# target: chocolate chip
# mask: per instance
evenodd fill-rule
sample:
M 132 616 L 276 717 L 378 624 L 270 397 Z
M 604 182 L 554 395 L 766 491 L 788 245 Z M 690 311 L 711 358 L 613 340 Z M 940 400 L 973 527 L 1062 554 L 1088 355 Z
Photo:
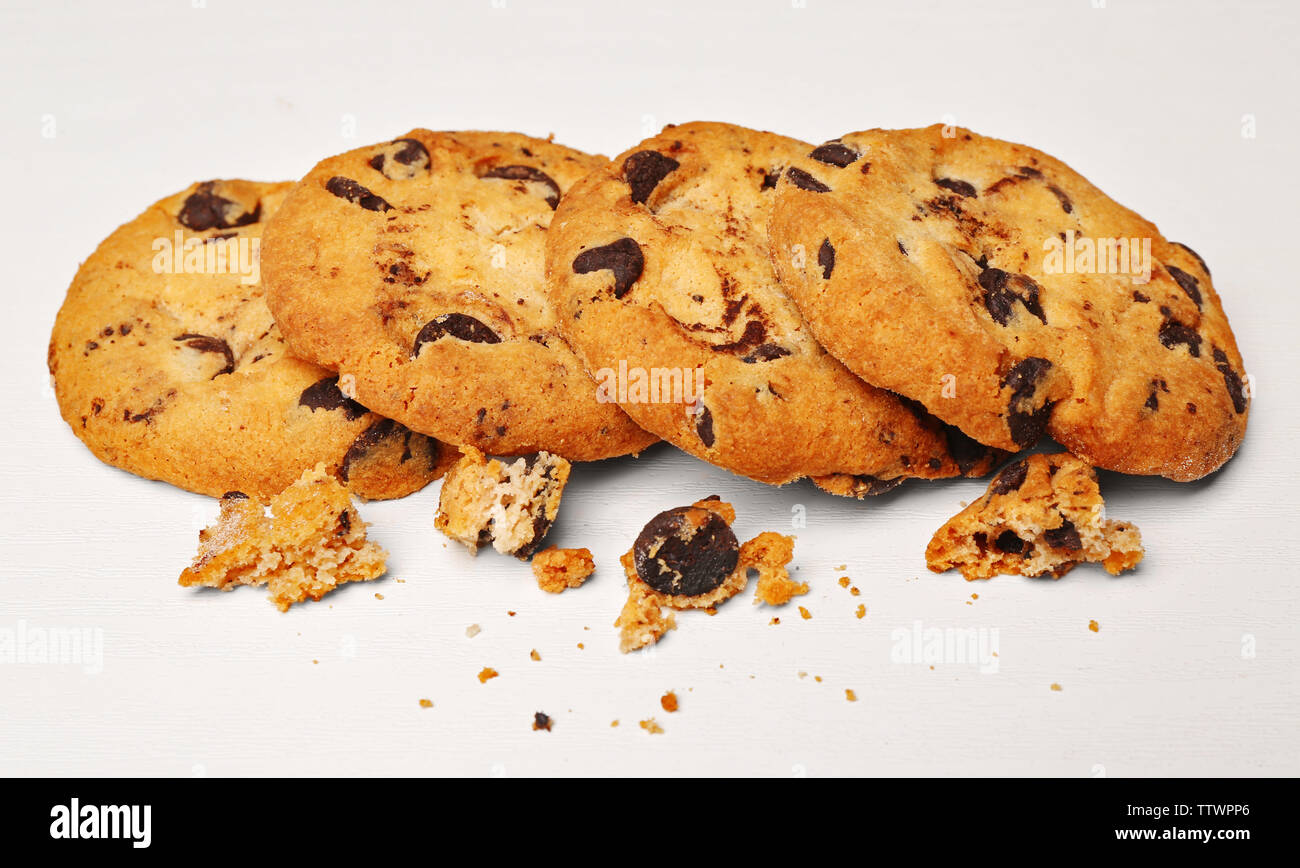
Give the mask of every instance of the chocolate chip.
M 818 264 L 821 266 L 823 279 L 829 280 L 832 274 L 835 264 L 835 250 L 828 239 L 824 239 L 819 249 L 818 256 Z
M 1000 534 L 995 541 L 995 547 L 1004 553 L 1010 554 L 1025 555 L 1028 543 L 1013 531 L 1008 530 Z
M 320 409 L 328 411 L 342 409 L 348 421 L 358 418 L 368 412 L 365 407 L 343 395 L 338 386 L 338 376 L 325 377 L 302 391 L 297 405 L 306 407 L 313 411 Z
M 765 169 L 759 169 L 763 176 L 760 186 L 760 190 L 775 189 L 782 170 L 779 168 L 769 170 Z
M 1231 365 L 1225 352 L 1216 346 L 1213 350 L 1213 357 L 1216 367 L 1222 374 L 1236 413 L 1240 414 L 1245 412 L 1248 403 L 1246 398 L 1243 380 Z
M 680 166 L 679 161 L 652 150 L 642 150 L 629 155 L 623 163 L 623 175 L 630 188 L 633 203 L 644 204 L 657 186 L 666 176 Z
M 1174 266 L 1166 265 L 1166 269 L 1170 275 L 1185 293 L 1196 305 L 1199 311 L 1202 307 L 1202 295 L 1199 288 L 1199 282 L 1194 276 Z
M 1179 242 L 1171 242 L 1182 249 L 1196 259 L 1198 263 L 1207 276 L 1212 276 L 1204 259 L 1194 250 L 1188 246 Z
M 546 714 L 540 711 L 535 713 L 532 727 L 534 731 L 544 731 L 551 732 L 553 724 L 552 719 Z
M 1023 484 L 1027 477 L 1028 469 L 1028 462 L 1022 459 L 1011 464 L 1001 470 L 990 485 L 989 492 L 994 495 L 1002 495 L 1018 490 Z
M 327 191 L 336 196 L 371 211 L 384 212 L 391 209 L 390 204 L 356 181 L 342 176 L 334 176 L 326 184 Z
M 697 434 L 705 447 L 710 449 L 714 444 L 715 440 L 715 436 L 713 428 L 713 418 L 710 409 L 701 403 L 699 410 L 696 416 L 695 426 Z
M 792 184 L 801 189 L 813 192 L 820 193 L 830 192 L 831 188 L 819 181 L 807 172 L 799 168 L 791 167 L 786 172 L 786 176 Z
M 846 167 L 856 161 L 862 154 L 838 141 L 832 141 L 817 147 L 809 154 L 811 158 L 823 163 L 841 168 Z
M 1135 302 L 1142 303 L 1150 303 L 1150 298 L 1140 291 L 1134 290 L 1132 294 L 1132 297 Z
M 198 334 L 186 333 L 172 339 L 178 342 L 184 341 L 187 347 L 206 353 L 219 353 L 225 358 L 225 365 L 212 378 L 233 372 L 235 365 L 234 355 L 229 345 L 222 339 Z
M 222 495 L 221 500 L 237 501 L 250 499 L 248 495 L 241 491 L 233 490 L 235 491 L 229 491 Z
M 1033 445 L 1042 436 L 1053 407 L 1053 402 L 1047 402 L 1037 408 L 1033 408 L 1033 398 L 1039 384 L 1051 368 L 1051 361 L 1038 357 L 1029 357 L 1015 364 L 1003 379 L 1003 386 L 1012 390 L 1008 405 L 1008 428 L 1013 442 L 1022 447 Z
M 742 362 L 749 364 L 764 362 L 791 355 L 791 350 L 774 343 L 763 343 L 758 346 L 750 353 L 740 358 Z
M 368 164 L 391 180 L 409 180 L 429 167 L 431 161 L 427 150 L 423 144 L 416 139 L 404 138 L 394 140 L 382 151 L 371 158 Z
M 638 536 L 633 547 L 634 563 L 637 575 L 656 591 L 670 595 L 698 596 L 712 591 L 722 584 L 736 568 L 739 556 L 739 542 L 725 520 L 715 512 L 699 507 L 678 507 L 660 513 L 647 523 Z
M 552 210 L 556 210 L 561 194 L 559 186 L 550 176 L 538 169 L 522 165 L 510 165 L 506 166 L 495 167 L 484 173 L 483 178 L 494 178 L 532 182 L 541 184 L 547 187 L 550 192 L 544 199 Z
M 1054 185 L 1048 185 L 1048 190 L 1054 194 L 1060 203 L 1063 210 L 1067 214 L 1072 212 L 1072 202 L 1066 193 L 1058 187 Z
M 338 519 L 339 529 L 335 535 L 340 537 L 345 536 L 351 531 L 351 519 L 348 511 L 344 509 L 339 515 Z
M 945 178 L 938 178 L 933 181 L 935 185 L 948 190 L 966 198 L 973 198 L 977 197 L 977 192 L 974 186 L 968 182 L 955 179 Z
M 615 298 L 622 298 L 640 277 L 644 266 L 644 258 L 639 244 L 630 237 L 625 237 L 607 245 L 586 250 L 579 254 L 573 261 L 573 271 L 579 275 L 601 270 L 613 271 L 614 279 L 613 293 Z
M 501 339 L 492 329 L 474 317 L 464 314 L 455 312 L 437 316 L 422 327 L 412 346 L 411 357 L 416 358 L 419 354 L 422 345 L 448 336 L 471 343 L 492 344 L 500 343 Z
M 195 231 L 204 231 L 214 228 L 227 229 L 256 223 L 260 218 L 260 201 L 252 212 L 244 212 L 240 205 L 215 193 L 215 182 L 201 183 L 196 191 L 185 200 L 177 218 L 181 224 Z
M 1183 323 L 1172 317 L 1167 308 L 1161 308 L 1166 316 L 1159 329 L 1158 337 L 1162 345 L 1169 349 L 1173 349 L 1180 344 L 1185 344 L 1193 357 L 1200 357 L 1200 345 L 1202 338 L 1194 328 Z
M 905 256 L 909 255 L 907 250 L 902 241 L 898 239 L 897 244 L 898 250 Z
M 1046 324 L 1047 320 L 1040 302 L 1040 287 L 1035 281 L 1024 275 L 1011 273 L 997 268 L 985 267 L 978 277 L 978 282 L 984 291 L 984 304 L 991 317 L 1001 325 L 1006 326 L 1014 316 L 1014 306 L 1017 301 L 1030 313 Z
M 1043 534 L 1044 539 L 1051 547 L 1073 551 L 1078 551 L 1082 549 L 1082 542 L 1076 526 L 1069 520 L 1063 518 L 1062 524 L 1057 528 L 1045 530 Z
M 390 419 L 379 419 L 367 427 L 361 434 L 357 436 L 347 450 L 342 461 L 339 474 L 342 481 L 348 482 L 351 468 L 353 464 L 381 442 L 407 429 Z
M 1153 411 L 1158 411 L 1159 407 L 1159 393 L 1161 390 L 1168 392 L 1168 387 L 1164 380 L 1160 379 L 1152 379 L 1149 385 L 1149 394 L 1143 406 Z
M 1042 178 L 1042 172 L 1032 167 L 1021 166 L 1017 170 L 1021 176 L 1029 178 Z

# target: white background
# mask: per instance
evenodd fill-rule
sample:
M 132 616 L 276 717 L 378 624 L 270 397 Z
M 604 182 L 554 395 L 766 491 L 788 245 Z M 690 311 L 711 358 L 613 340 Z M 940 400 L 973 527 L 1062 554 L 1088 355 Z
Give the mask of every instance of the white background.
M 1296 775 L 1300 603 L 1295 572 L 1297 463 L 1297 118 L 1296 3 L 971 3 L 701 2 L 575 3 L 552 0 L 336 4 L 222 0 L 61 4 L 7 0 L 0 18 L 4 336 L 0 345 L 7 422 L 0 451 L 0 630 L 79 626 L 103 631 L 104 668 L 0 662 L 0 774 L 760 774 Z M 982 133 L 1032 144 L 1060 157 L 1209 261 L 1258 391 L 1244 448 L 1222 472 L 1196 485 L 1103 475 L 1110 513 L 1142 527 L 1149 553 L 1137 573 L 1116 580 L 1089 566 L 1057 582 L 1006 577 L 978 584 L 926 572 L 922 552 L 931 532 L 984 483 L 913 484 L 871 503 L 836 500 L 803 483 L 776 489 L 733 477 L 666 448 L 575 472 L 552 542 L 593 548 L 600 570 L 586 587 L 557 597 L 538 591 L 526 566 L 488 552 L 474 560 L 432 530 L 437 486 L 401 502 L 362 505 L 374 538 L 391 550 L 391 576 L 280 615 L 257 590 L 190 592 L 175 585 L 215 502 L 100 465 L 60 421 L 44 368 L 49 326 L 79 262 L 117 225 L 190 182 L 217 177 L 296 179 L 322 157 L 421 127 L 515 129 L 614 155 L 667 122 L 716 118 L 821 141 L 854 129 L 931 124 L 947 116 Z M 625 596 L 616 559 L 654 512 L 713 492 L 736 502 L 741 539 L 766 529 L 789 531 L 793 506 L 807 508 L 794 556 L 812 621 L 733 600 L 713 618 L 696 613 L 651 654 L 620 656 L 611 624 Z M 892 661 L 895 630 L 936 627 L 998 631 L 998 673 L 952 662 L 929 667 Z M 535 710 L 554 716 L 553 733 L 530 730 Z M 665 715 L 657 699 L 673 687 L 681 711 Z M 667 732 L 649 736 L 636 722 L 654 715 Z M 854 599 L 835 582 L 844 573 L 863 591 Z M 474 676 L 485 665 L 502 674 L 484 686 Z

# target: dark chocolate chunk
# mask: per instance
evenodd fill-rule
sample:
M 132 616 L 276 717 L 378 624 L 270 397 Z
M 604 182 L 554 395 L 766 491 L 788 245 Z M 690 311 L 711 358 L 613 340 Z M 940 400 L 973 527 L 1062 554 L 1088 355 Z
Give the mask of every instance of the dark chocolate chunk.
M 1030 167 L 1023 166 L 1016 169 L 1021 176 L 1029 178 L 1041 178 L 1042 174 L 1040 170 Z
M 342 537 L 347 535 L 351 530 L 351 519 L 348 510 L 340 511 L 338 522 L 340 528 L 336 532 L 336 536 Z
M 831 188 L 819 181 L 806 171 L 795 167 L 791 167 L 786 171 L 786 175 L 792 184 L 801 189 L 813 192 L 820 193 L 830 192 Z
M 446 336 L 472 343 L 493 344 L 500 343 L 501 339 L 490 327 L 473 317 L 465 314 L 455 312 L 437 316 L 425 324 L 417 335 L 411 350 L 411 358 L 417 357 L 423 344 L 435 341 Z
M 371 158 L 369 165 L 389 178 L 395 180 L 402 180 L 414 177 L 417 171 L 430 166 L 430 158 L 427 150 L 423 144 L 416 139 L 404 138 L 395 140 L 389 144 L 401 146 L 395 150 L 380 153 Z
M 625 237 L 604 246 L 592 248 L 584 251 L 575 258 L 572 266 L 575 273 L 584 274 L 601 270 L 613 271 L 614 279 L 613 293 L 615 298 L 622 298 L 639 278 L 644 267 L 644 258 L 639 244 L 631 237 Z
M 1082 549 L 1082 542 L 1076 526 L 1069 520 L 1063 518 L 1062 524 L 1057 528 L 1045 530 L 1043 534 L 1044 540 L 1054 548 L 1078 551 Z
M 299 406 L 304 406 L 313 411 L 320 409 L 328 411 L 342 409 L 349 421 L 356 419 L 368 412 L 361 404 L 344 396 L 338 386 L 338 376 L 331 376 L 320 380 L 303 390 L 298 401 Z
M 1053 406 L 1053 402 L 1046 402 L 1040 407 L 1034 408 L 1033 398 L 1039 384 L 1051 367 L 1051 361 L 1038 357 L 1029 357 L 1014 365 L 1003 379 L 1003 385 L 1011 390 L 1008 406 L 1008 428 L 1013 442 L 1022 447 L 1033 445 L 1043 434 Z
M 1192 275 L 1174 266 L 1166 265 L 1166 270 L 1184 292 L 1197 306 L 1198 310 L 1202 308 L 1203 299 L 1199 287 L 1199 281 Z
M 1150 303 L 1150 298 L 1140 291 L 1134 290 L 1132 294 L 1132 297 L 1135 302 L 1142 303 Z
M 1031 314 L 1046 325 L 1047 320 L 1040 301 L 1040 287 L 1035 281 L 1024 275 L 1012 273 L 993 267 L 985 267 L 978 277 L 978 283 L 984 291 L 984 304 L 991 317 L 1001 325 L 1006 326 L 1014 315 L 1014 306 L 1017 301 Z
M 715 439 L 715 434 L 713 428 L 713 418 L 710 409 L 701 403 L 698 411 L 696 415 L 695 426 L 696 431 L 701 441 L 706 448 L 710 448 L 714 445 Z
M 222 495 L 221 500 L 232 500 L 230 501 L 246 500 L 250 498 L 246 493 L 236 490 L 229 491 Z
M 973 198 L 977 197 L 977 192 L 974 186 L 968 182 L 960 180 L 947 178 L 939 178 L 934 180 L 935 185 L 948 190 L 966 198 Z
M 831 141 L 816 148 L 808 155 L 813 159 L 826 164 L 841 168 L 846 167 L 857 160 L 862 155 L 841 142 Z
M 553 720 L 546 714 L 540 711 L 535 713 L 532 728 L 535 731 L 544 731 L 551 732 L 553 725 Z
M 1248 403 L 1242 378 L 1231 365 L 1225 352 L 1216 346 L 1213 350 L 1213 357 L 1216 367 L 1222 374 L 1236 413 L 1240 414 L 1245 412 Z
M 233 372 L 235 365 L 234 355 L 230 347 L 225 340 L 200 334 L 186 333 L 173 339 L 178 342 L 184 341 L 187 347 L 206 353 L 219 353 L 225 358 L 225 365 L 212 378 Z
M 1162 308 L 1166 316 L 1159 329 L 1158 337 L 1162 345 L 1169 349 L 1173 349 L 1180 344 L 1186 345 L 1190 354 L 1194 357 L 1199 358 L 1202 338 L 1194 328 L 1177 320 L 1169 313 L 1167 308 Z
M 995 547 L 1004 553 L 1022 555 L 1026 555 L 1027 542 L 1010 529 L 1000 534 L 995 541 Z
M 710 510 L 692 506 L 674 508 L 658 514 L 640 532 L 633 547 L 634 565 L 638 576 L 656 591 L 670 595 L 698 596 L 712 591 L 722 584 L 736 568 L 739 556 L 739 542 L 723 517 Z
M 763 176 L 760 186 L 760 190 L 767 190 L 775 188 L 779 179 L 782 170 L 779 167 L 774 169 L 760 169 Z
M 533 182 L 542 184 L 547 187 L 550 192 L 544 199 L 553 211 L 557 208 L 561 193 L 559 186 L 550 176 L 538 169 L 522 165 L 510 165 L 506 166 L 495 167 L 484 173 L 483 178 L 493 178 Z
M 1022 459 L 1006 466 L 999 473 L 990 485 L 989 492 L 994 495 L 1001 495 L 1018 490 L 1027 478 L 1028 466 L 1027 461 Z
M 326 190 L 333 195 L 360 206 L 364 209 L 379 212 L 385 212 L 391 209 L 390 204 L 381 197 L 374 194 L 367 188 L 356 181 L 342 176 L 333 176 L 326 184 Z
M 835 264 L 835 250 L 828 239 L 824 239 L 819 249 L 818 256 L 818 264 L 821 266 L 823 279 L 829 280 L 832 274 Z
M 679 168 L 680 164 L 677 160 L 652 150 L 644 150 L 633 153 L 626 158 L 623 165 L 623 175 L 630 188 L 633 203 L 644 204 L 657 186 L 668 174 Z
M 764 343 L 755 347 L 753 351 L 746 355 L 741 357 L 741 361 L 748 364 L 769 361 L 792 354 L 790 350 L 777 344 L 771 343 Z
M 245 212 L 234 202 L 215 193 L 215 182 L 201 183 L 196 191 L 185 200 L 178 215 L 178 221 L 183 225 L 195 231 L 204 231 L 214 228 L 227 229 L 256 223 L 260 218 L 260 201 L 252 212 Z
M 350 470 L 353 464 L 380 443 L 387 439 L 408 430 L 391 419 L 380 419 L 367 427 L 361 434 L 357 436 L 347 450 L 342 461 L 339 474 L 342 481 L 346 483 L 349 479 Z

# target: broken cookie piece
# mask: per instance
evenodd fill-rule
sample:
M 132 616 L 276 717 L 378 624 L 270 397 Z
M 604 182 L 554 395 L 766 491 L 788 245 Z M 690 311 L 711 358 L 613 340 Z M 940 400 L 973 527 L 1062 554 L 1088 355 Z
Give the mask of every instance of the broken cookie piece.
M 595 567 L 591 551 L 585 548 L 575 549 L 564 549 L 552 546 L 536 554 L 532 561 L 533 572 L 541 589 L 550 593 L 560 593 L 565 590 L 580 587 L 594 571 Z
M 783 568 L 793 554 L 793 538 L 767 532 L 741 546 L 730 526 L 736 517 L 733 507 L 714 496 L 687 506 L 666 510 L 649 521 L 638 536 L 632 549 L 621 557 L 627 578 L 629 597 L 615 623 L 620 632 L 620 650 L 625 653 L 657 642 L 666 632 L 676 628 L 676 616 L 667 610 L 710 609 L 739 593 L 746 586 L 751 570 L 771 579 L 779 575 L 788 577 Z
M 1069 453 L 1032 455 L 1008 465 L 993 478 L 985 495 L 948 521 L 934 535 L 925 552 L 929 569 L 938 573 L 956 567 L 967 580 L 986 579 L 998 574 L 1060 577 L 1082 562 L 1100 562 L 1112 576 L 1133 567 L 1144 557 L 1139 530 L 1130 523 L 1106 520 L 1094 467 Z
M 791 580 L 786 566 L 793 557 L 794 538 L 773 532 L 764 532 L 742 545 L 739 560 L 748 564 L 750 569 L 757 573 L 758 578 L 754 599 L 755 606 L 761 603 L 773 606 L 779 606 L 788 603 L 793 597 L 808 594 L 809 584 Z
M 491 544 L 496 551 L 526 560 L 537 550 L 557 515 L 562 492 L 570 472 L 570 462 L 546 452 L 520 458 L 509 464 L 488 457 L 472 447 L 464 447 L 462 456 L 446 475 L 442 486 L 435 526 L 449 537 L 464 544 L 475 554 L 481 546 Z
M 193 564 L 180 575 L 179 584 L 186 587 L 203 586 L 228 591 L 239 585 L 268 585 L 271 600 L 282 611 L 309 598 L 315 600 L 344 583 L 373 580 L 385 572 L 386 552 L 366 538 L 366 523 L 361 520 L 346 489 L 320 463 L 271 500 L 269 516 L 261 503 L 237 491 L 222 496 L 218 523 L 200 532 L 200 547 Z

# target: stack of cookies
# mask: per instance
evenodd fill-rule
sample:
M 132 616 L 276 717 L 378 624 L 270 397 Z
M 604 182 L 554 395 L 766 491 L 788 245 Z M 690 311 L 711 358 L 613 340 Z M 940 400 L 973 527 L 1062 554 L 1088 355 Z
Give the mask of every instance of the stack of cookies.
M 1221 467 L 1243 440 L 1250 399 L 1243 363 L 1204 260 L 1043 152 L 949 127 L 853 133 L 818 146 L 729 124 L 695 123 L 669 127 L 611 160 L 517 133 L 423 131 L 322 160 L 298 184 L 209 180 L 162 200 L 112 234 L 80 268 L 54 327 L 48 361 L 64 419 L 100 459 L 130 471 L 212 496 L 238 490 L 265 503 L 318 465 L 363 499 L 402 497 L 444 474 L 462 449 L 481 467 L 484 454 L 585 462 L 639 452 L 661 439 L 707 462 L 770 485 L 808 477 L 827 492 L 854 497 L 879 494 L 910 478 L 980 477 L 1049 434 L 1090 479 L 1093 467 L 1193 481 Z M 983 517 L 982 545 L 960 534 L 966 556 L 1011 572 L 996 518 Z M 1060 573 L 1060 558 L 1040 557 L 1052 543 L 1020 536 L 1021 560 L 1029 574 Z M 1059 553 L 1107 554 L 1060 533 Z

